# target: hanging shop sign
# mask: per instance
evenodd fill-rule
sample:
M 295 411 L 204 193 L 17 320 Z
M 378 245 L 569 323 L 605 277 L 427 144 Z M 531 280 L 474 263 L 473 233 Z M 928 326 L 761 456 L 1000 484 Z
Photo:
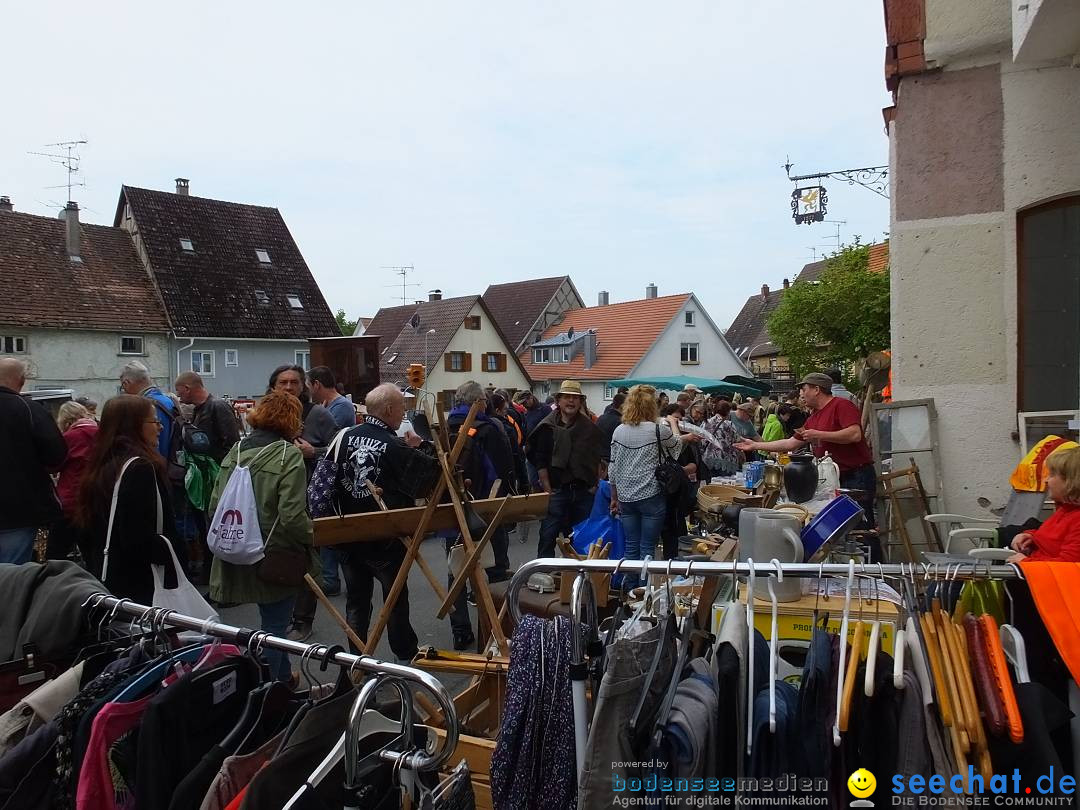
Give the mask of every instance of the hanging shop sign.
M 791 203 L 792 214 L 796 224 L 807 224 L 823 221 L 827 212 L 828 197 L 826 189 L 820 185 L 805 187 L 798 187 L 792 192 Z

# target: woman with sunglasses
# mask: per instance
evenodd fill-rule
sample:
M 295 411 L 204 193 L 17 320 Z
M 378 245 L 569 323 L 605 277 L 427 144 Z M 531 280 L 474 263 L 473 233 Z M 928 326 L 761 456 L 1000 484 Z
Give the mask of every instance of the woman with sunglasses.
M 154 587 L 150 563 L 165 565 L 165 587 L 172 585 L 174 575 L 167 543 L 171 543 L 183 569 L 186 562 L 186 550 L 175 538 L 173 509 L 163 459 L 157 450 L 162 425 L 152 401 L 144 397 L 124 394 L 109 399 L 103 408 L 96 442 L 84 472 L 76 506 L 76 522 L 84 530 L 88 568 L 100 578 L 112 594 L 144 604 L 152 604 Z

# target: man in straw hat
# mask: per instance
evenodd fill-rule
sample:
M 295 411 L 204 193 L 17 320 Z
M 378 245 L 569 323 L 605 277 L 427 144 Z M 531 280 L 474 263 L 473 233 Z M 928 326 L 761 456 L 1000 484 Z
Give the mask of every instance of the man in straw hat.
M 530 460 L 537 470 L 542 489 L 551 494 L 547 514 L 541 523 L 538 550 L 538 557 L 552 557 L 555 553 L 555 540 L 560 533 L 568 537 L 573 527 L 589 516 L 598 482 L 603 448 L 603 434 L 584 412 L 585 399 L 580 382 L 565 379 L 556 395 L 556 408 L 539 423 L 529 436 Z

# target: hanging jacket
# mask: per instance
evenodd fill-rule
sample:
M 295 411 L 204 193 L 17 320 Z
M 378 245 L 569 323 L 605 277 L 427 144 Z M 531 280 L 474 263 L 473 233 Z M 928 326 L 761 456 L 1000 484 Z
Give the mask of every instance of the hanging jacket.
M 307 510 L 305 465 L 301 453 L 292 443 L 269 431 L 258 430 L 243 440 L 225 457 L 207 510 L 212 514 L 239 459 L 241 465 L 250 465 L 251 480 L 259 518 L 259 524 L 267 549 L 275 546 L 305 551 L 308 561 L 308 573 L 317 578 L 321 569 L 320 557 L 313 545 L 313 526 Z M 266 583 L 257 576 L 257 565 L 234 565 L 214 557 L 210 582 L 210 596 L 217 601 L 233 603 L 266 603 L 280 600 L 295 593 L 297 588 Z M 259 455 L 262 449 L 277 442 L 281 449 L 268 450 Z
M 776 414 L 769 414 L 762 429 L 762 440 L 768 442 L 785 439 L 785 434 L 783 425 Z

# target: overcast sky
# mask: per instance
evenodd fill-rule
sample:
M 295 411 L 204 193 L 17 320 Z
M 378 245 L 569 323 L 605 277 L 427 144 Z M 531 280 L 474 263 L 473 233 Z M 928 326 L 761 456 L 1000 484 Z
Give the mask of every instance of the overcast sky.
M 764 281 L 774 287 L 835 243 L 836 225 L 795 226 L 789 213 L 791 185 L 781 165 L 789 154 L 798 173 L 887 163 L 881 108 L 890 103 L 883 81 L 884 28 L 881 3 L 868 0 L 786 1 L 477 3 L 440 1 L 385 4 L 205 3 L 7 3 L 0 39 L 6 74 L 0 129 L 0 194 L 10 195 L 18 211 L 55 215 L 66 197 L 64 169 L 27 153 L 52 142 L 84 137 L 82 187 L 73 191 L 87 221 L 111 224 L 121 183 L 171 191 L 175 176 L 190 177 L 193 195 L 279 207 L 332 308 L 344 307 L 353 318 L 402 301 L 390 265 L 414 265 L 410 301 L 439 286 L 447 296 L 480 293 L 491 283 L 569 273 L 589 306 L 605 288 L 613 302 L 640 298 L 651 281 L 665 294 L 695 291 L 723 329 Z M 877 242 L 888 228 L 888 202 L 863 188 L 829 182 L 829 219 L 846 220 L 840 235 Z

